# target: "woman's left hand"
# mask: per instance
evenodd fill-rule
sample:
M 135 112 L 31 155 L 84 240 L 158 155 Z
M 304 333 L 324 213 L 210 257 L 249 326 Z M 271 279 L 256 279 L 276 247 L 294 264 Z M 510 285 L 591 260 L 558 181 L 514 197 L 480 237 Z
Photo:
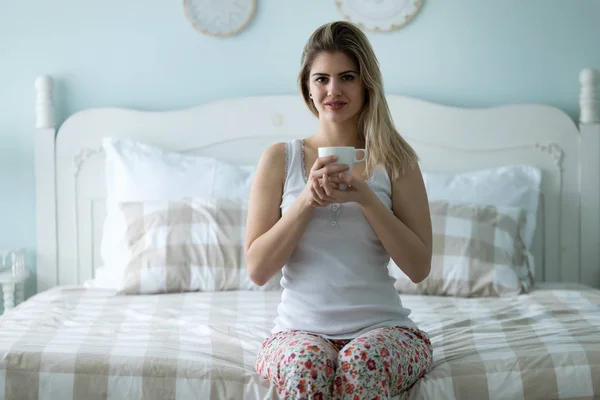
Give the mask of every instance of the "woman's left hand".
M 336 203 L 342 203 L 355 202 L 362 206 L 366 205 L 372 198 L 374 194 L 370 187 L 365 181 L 347 173 L 340 173 L 336 180 L 325 175 L 323 178 L 323 189 L 328 196 L 335 200 Z M 345 190 L 339 190 L 336 184 L 331 184 L 332 180 L 348 186 Z

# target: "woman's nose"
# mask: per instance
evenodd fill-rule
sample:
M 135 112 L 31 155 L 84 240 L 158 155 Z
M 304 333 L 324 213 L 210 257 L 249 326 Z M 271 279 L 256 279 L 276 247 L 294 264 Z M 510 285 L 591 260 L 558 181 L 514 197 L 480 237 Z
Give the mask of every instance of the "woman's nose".
M 341 94 L 341 89 L 339 84 L 336 80 L 332 79 L 330 82 L 328 90 L 328 95 L 331 96 L 336 96 Z

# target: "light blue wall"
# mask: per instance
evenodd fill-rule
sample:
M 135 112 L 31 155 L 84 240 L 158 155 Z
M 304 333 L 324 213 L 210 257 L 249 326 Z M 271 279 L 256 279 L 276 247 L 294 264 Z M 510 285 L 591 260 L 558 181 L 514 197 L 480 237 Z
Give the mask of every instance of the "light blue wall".
M 181 1 L 145 0 L 126 0 L 81 1 L 77 0 L 35 1 L 8 0 L 0 3 L 0 247 L 25 247 L 30 252 L 29 263 L 35 269 L 33 253 L 35 247 L 33 134 L 34 130 L 34 79 L 39 74 L 49 74 L 56 79 L 58 123 L 75 111 L 94 106 L 120 106 L 154 110 L 185 107 L 231 96 L 294 93 L 301 49 L 309 34 L 320 24 L 340 18 L 332 0 L 259 0 L 255 18 L 239 36 L 226 39 L 213 39 L 194 31 L 184 17 Z M 600 0 L 425 0 L 425 5 L 416 19 L 400 31 L 384 34 L 369 34 L 379 58 L 388 92 L 411 95 L 438 102 L 462 106 L 485 106 L 516 102 L 543 102 L 563 108 L 573 117 L 577 116 L 578 74 L 582 67 L 600 68 Z M 28 284 L 27 295 L 34 291 L 33 280 Z

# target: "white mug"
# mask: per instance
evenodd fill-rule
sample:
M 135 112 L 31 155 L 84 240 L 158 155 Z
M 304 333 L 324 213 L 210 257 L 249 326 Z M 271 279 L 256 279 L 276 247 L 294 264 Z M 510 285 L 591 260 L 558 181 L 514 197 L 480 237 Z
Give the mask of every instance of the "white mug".
M 368 153 L 366 149 L 357 149 L 351 146 L 334 146 L 330 147 L 318 147 L 318 154 L 319 158 L 322 157 L 335 155 L 338 158 L 335 164 L 343 164 L 348 165 L 349 169 L 346 173 L 351 173 L 354 164 L 356 163 L 365 161 Z M 340 183 L 339 188 L 340 190 L 344 190 L 348 187 L 345 183 Z M 363 157 L 359 159 L 356 155 L 358 151 L 363 153 Z

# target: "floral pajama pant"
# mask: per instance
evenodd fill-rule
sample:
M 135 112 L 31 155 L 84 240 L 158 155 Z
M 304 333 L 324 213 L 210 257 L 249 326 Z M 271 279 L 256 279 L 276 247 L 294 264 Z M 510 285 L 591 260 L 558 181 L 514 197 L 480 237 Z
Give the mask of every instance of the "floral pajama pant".
M 272 335 L 264 341 L 256 359 L 256 370 L 263 377 L 275 383 L 282 400 L 325 399 L 357 399 L 361 400 L 388 399 L 402 392 L 427 373 L 432 363 L 432 345 L 426 332 L 408 327 L 377 328 L 353 339 L 335 340 L 326 339 L 316 334 L 299 331 L 283 331 Z

